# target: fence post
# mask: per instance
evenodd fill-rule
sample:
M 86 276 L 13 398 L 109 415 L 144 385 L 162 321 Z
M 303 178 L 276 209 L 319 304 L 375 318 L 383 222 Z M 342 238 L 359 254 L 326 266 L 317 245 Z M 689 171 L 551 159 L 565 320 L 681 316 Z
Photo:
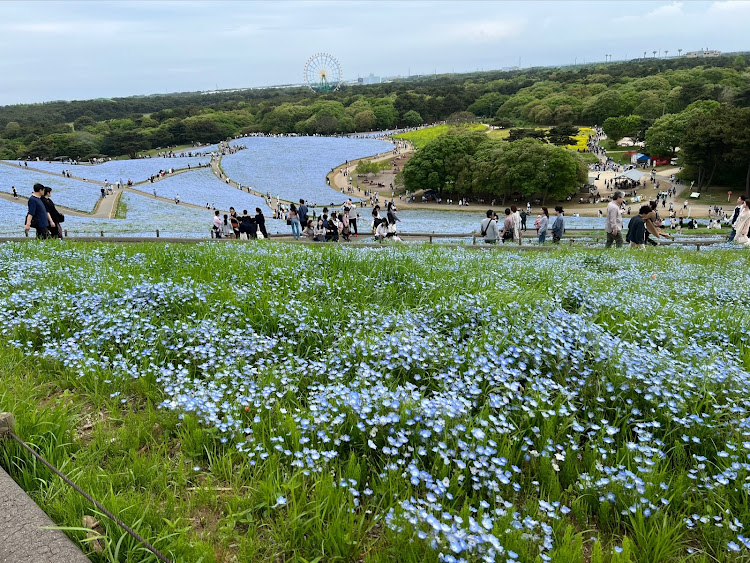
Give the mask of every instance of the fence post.
M 473 235 L 472 245 L 476 245 L 476 237 L 477 239 L 476 235 Z
M 156 229 L 156 237 L 159 238 L 160 234 L 159 229 Z
M 64 234 L 65 238 L 68 238 L 68 232 L 66 228 L 64 231 Z

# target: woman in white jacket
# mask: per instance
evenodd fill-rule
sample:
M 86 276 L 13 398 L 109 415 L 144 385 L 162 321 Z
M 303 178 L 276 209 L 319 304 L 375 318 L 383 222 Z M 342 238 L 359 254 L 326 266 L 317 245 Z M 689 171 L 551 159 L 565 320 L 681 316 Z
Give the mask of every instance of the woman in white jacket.
M 748 236 L 748 232 L 750 229 L 750 199 L 745 201 L 743 206 L 737 219 L 734 226 L 736 233 L 734 240 L 736 242 L 750 248 L 750 239 Z

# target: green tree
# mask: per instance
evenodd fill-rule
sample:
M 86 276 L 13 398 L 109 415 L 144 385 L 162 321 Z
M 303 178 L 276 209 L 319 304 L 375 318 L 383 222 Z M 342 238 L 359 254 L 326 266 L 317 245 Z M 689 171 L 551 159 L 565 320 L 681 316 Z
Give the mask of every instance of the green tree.
M 398 113 L 392 104 L 382 104 L 372 108 L 376 118 L 376 128 L 380 130 L 392 129 L 396 125 L 398 117 Z
M 96 126 L 97 122 L 92 117 L 88 116 L 81 116 L 74 120 L 73 125 L 74 131 L 83 131 L 90 127 Z
M 602 128 L 609 139 L 616 143 L 624 137 L 629 137 L 633 138 L 637 137 L 641 129 L 643 120 L 641 116 L 637 115 L 630 115 L 628 116 L 611 117 L 606 119 L 602 125 Z
M 465 189 L 471 185 L 470 172 L 471 158 L 481 144 L 487 140 L 487 136 L 482 132 L 449 132 L 431 141 L 416 153 L 403 168 L 403 175 L 405 187 L 410 191 L 414 191 L 422 189 L 434 189 L 441 195 L 444 190 L 453 191 L 460 189 Z
M 21 127 L 19 123 L 15 121 L 11 121 L 6 124 L 3 135 L 7 139 L 13 139 L 17 138 L 21 135 L 22 131 Z
M 699 192 L 711 185 L 718 168 L 732 148 L 730 119 L 732 115 L 731 108 L 723 106 L 719 109 L 710 113 L 696 112 L 688 119 L 685 125 L 685 131 L 680 141 L 681 159 L 686 167 L 694 170 L 696 181 L 695 189 Z M 688 170 L 689 174 L 692 170 Z
M 413 110 L 408 110 L 404 115 L 402 119 L 403 123 L 408 127 L 415 127 L 423 124 L 423 120 L 421 116 L 417 111 Z
M 371 109 L 367 109 L 358 113 L 354 116 L 355 127 L 357 131 L 371 131 L 375 126 L 377 122 L 377 118 L 375 114 Z

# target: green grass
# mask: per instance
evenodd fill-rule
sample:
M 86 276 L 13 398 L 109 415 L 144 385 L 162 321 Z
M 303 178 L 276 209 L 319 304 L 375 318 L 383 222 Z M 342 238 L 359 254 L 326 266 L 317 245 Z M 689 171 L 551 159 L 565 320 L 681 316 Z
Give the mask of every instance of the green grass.
M 115 215 L 115 219 L 125 219 L 127 216 L 127 204 L 126 200 L 122 196 L 124 192 L 120 191 L 117 196 L 118 198 L 117 207 Z
M 6 319 L 29 316 L 0 342 L 0 411 L 15 412 L 19 434 L 92 495 L 177 562 L 273 561 L 437 562 L 437 552 L 416 536 L 419 526 L 387 527 L 383 516 L 401 500 L 425 495 L 425 489 L 402 478 L 405 467 L 384 468 L 385 455 L 366 444 L 372 438 L 380 448 L 401 434 L 430 427 L 402 425 L 424 398 L 452 398 L 439 439 L 454 448 L 481 427 L 493 442 L 491 454 L 523 469 L 512 477 L 522 486 L 521 493 L 498 484 L 501 496 L 529 518 L 543 518 L 538 501 L 561 502 L 571 513 L 547 521 L 554 539 L 551 561 L 608 563 L 692 561 L 733 563 L 747 560 L 725 550 L 733 536 L 726 526 L 687 530 L 681 520 L 693 514 L 722 514 L 727 509 L 748 528 L 750 511 L 741 473 L 734 487 L 701 492 L 691 489 L 692 455 L 706 455 L 712 467 L 727 467 L 732 462 L 716 455 L 727 444 L 742 444 L 745 429 L 728 425 L 732 406 L 744 407 L 747 398 L 736 392 L 727 361 L 750 367 L 746 308 L 729 306 L 743 295 L 750 258 L 748 252 L 650 249 L 643 252 L 557 249 L 550 253 L 487 252 L 411 246 L 368 249 L 299 246 L 265 241 L 240 245 L 92 244 L 11 244 L 0 246 L 0 306 Z M 156 560 L 13 443 L 0 448 L 0 463 L 96 562 Z M 321 413 L 312 407 L 318 389 L 332 381 L 351 386 L 366 366 L 373 366 L 372 381 L 361 394 L 410 387 L 401 402 L 367 416 L 398 411 L 400 422 L 375 422 L 373 434 L 358 431 L 362 413 L 343 409 L 342 421 L 325 420 L 321 425 L 333 437 L 346 430 L 351 439 L 334 446 L 339 454 L 319 473 L 306 473 L 273 447 L 278 436 L 286 449 L 301 451 L 299 416 L 311 419 Z M 254 465 L 236 448 L 243 436 L 230 438 L 196 413 L 158 407 L 170 396 L 147 368 L 152 363 L 186 370 L 196 382 L 214 372 L 227 385 L 251 368 L 258 389 L 268 389 L 268 403 L 234 409 L 248 388 L 231 395 L 219 416 L 231 410 L 270 453 Z M 632 357 L 682 390 L 657 348 L 668 348 L 681 374 L 689 369 L 694 347 L 707 343 L 726 373 L 691 381 L 684 415 L 705 413 L 706 423 L 686 430 L 666 414 L 661 396 L 650 400 L 598 344 L 581 341 L 589 329 L 611 333 L 626 342 L 643 338 L 642 354 Z M 633 471 L 642 463 L 626 446 L 643 420 L 660 421 L 650 432 L 665 444 L 644 483 L 670 499 L 669 507 L 646 519 L 640 511 L 627 517 L 619 512 L 642 496 L 618 484 L 616 503 L 600 502 L 597 493 L 580 486 L 583 473 L 601 477 L 599 465 L 621 465 Z M 507 368 L 521 388 L 466 373 L 467 386 L 460 390 L 442 389 L 439 374 L 473 367 L 455 359 L 462 347 L 474 354 L 472 363 L 512 348 L 536 347 L 538 337 L 542 364 L 524 357 L 522 368 L 509 352 Z M 420 454 L 423 467 L 448 483 L 444 509 L 466 522 L 480 499 L 497 500 L 471 488 L 473 471 L 456 471 L 431 449 Z M 575 315 L 571 350 L 585 349 L 589 374 L 562 354 L 545 356 L 561 322 L 543 323 L 546 314 Z M 277 349 L 250 362 L 206 367 L 213 353 L 201 346 L 228 347 L 230 355 L 267 335 L 281 338 Z M 511 514 L 496 517 L 493 533 L 525 563 L 540 560 L 530 536 L 511 527 Z M 110 359 L 88 370 L 55 358 L 25 352 L 24 345 L 40 352 L 56 341 L 79 342 L 82 353 Z M 80 526 L 84 514 L 96 515 L 102 526 L 103 554 L 92 554 Z M 571 443 L 566 438 L 574 418 L 585 409 L 592 413 L 587 429 Z M 462 412 L 472 396 L 503 398 L 502 404 Z M 350 479 L 374 492 L 354 498 L 339 482 Z M 564 444 L 564 461 L 537 454 L 550 444 Z M 27 287 L 43 288 L 52 299 L 28 300 Z M 489 431 L 486 421 L 508 420 L 507 433 Z M 334 348 L 355 354 L 318 364 Z M 155 334 L 153 345 L 127 339 L 134 333 Z M 610 446 L 594 425 L 615 427 Z M 389 344 L 394 346 L 366 355 L 357 346 Z M 239 326 L 245 339 L 211 332 Z M 700 444 L 684 444 L 679 436 L 687 431 L 701 438 Z M 34 315 L 50 314 L 54 322 L 36 324 Z M 179 332 L 187 327 L 202 327 L 189 338 Z M 404 365 L 406 344 L 416 356 Z M 387 354 L 390 370 L 376 367 Z M 409 449 L 421 444 L 408 435 Z
M 407 140 L 417 149 L 422 148 L 431 141 L 457 127 L 468 127 L 469 130 L 476 131 L 487 130 L 486 126 L 479 124 L 473 124 L 457 126 L 444 124 L 446 125 L 438 125 L 404 133 L 394 135 L 394 138 Z

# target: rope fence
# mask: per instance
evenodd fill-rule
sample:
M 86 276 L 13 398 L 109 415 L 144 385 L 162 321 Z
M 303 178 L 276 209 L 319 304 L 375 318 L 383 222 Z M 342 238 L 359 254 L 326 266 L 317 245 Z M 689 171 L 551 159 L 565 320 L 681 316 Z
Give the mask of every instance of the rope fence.
M 123 530 L 154 554 L 158 559 L 164 563 L 173 563 L 169 559 L 156 548 L 90 495 L 83 490 L 33 449 L 14 433 L 14 419 L 11 413 L 0 413 L 0 442 L 4 438 L 9 438 L 13 440 L 60 478 L 68 485 L 96 507 L 100 512 L 104 514 L 117 524 Z

